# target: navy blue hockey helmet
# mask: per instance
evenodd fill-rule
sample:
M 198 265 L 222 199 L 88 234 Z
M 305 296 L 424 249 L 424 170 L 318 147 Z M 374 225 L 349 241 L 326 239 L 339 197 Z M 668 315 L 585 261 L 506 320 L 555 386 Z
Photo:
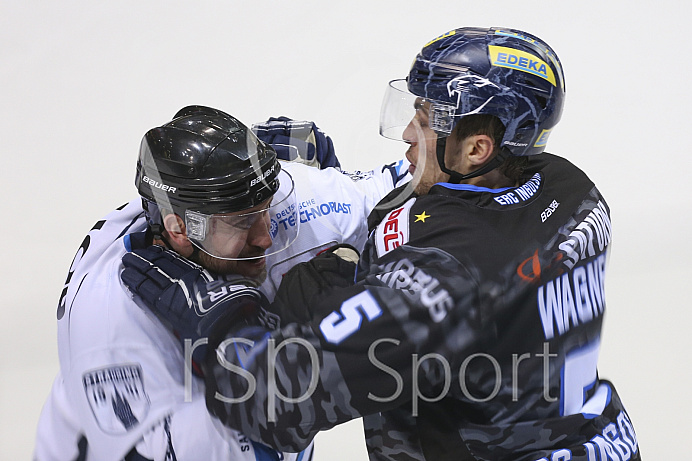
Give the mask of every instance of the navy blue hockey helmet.
M 275 152 L 272 147 L 259 140 L 246 126 L 234 117 L 217 109 L 201 106 L 189 106 L 180 110 L 171 121 L 146 133 L 141 142 L 135 184 L 144 202 L 150 224 L 157 234 L 161 229 L 161 211 L 171 211 L 184 219 L 188 237 L 194 245 L 213 256 L 224 259 L 237 259 L 233 255 L 242 243 L 249 226 L 259 219 L 264 219 L 270 227 L 268 207 L 296 208 L 293 182 L 289 174 L 282 171 Z M 281 236 L 272 228 L 272 237 L 283 237 L 286 247 L 297 237 L 297 225 L 294 236 L 282 231 Z M 218 229 L 225 229 L 223 235 Z
M 404 93 L 430 102 L 430 127 L 441 137 L 448 136 L 462 117 L 473 114 L 489 114 L 498 117 L 506 128 L 502 142 L 503 150 L 517 156 L 538 154 L 544 150 L 550 133 L 560 119 L 565 95 L 565 86 L 562 68 L 556 53 L 541 39 L 520 30 L 496 28 L 460 28 L 446 33 L 427 43 L 416 57 L 406 80 L 392 81 L 383 108 L 380 131 L 383 136 L 401 140 L 400 132 L 410 122 L 413 104 L 410 100 L 405 103 L 410 107 L 408 116 L 391 109 L 392 100 L 405 100 Z

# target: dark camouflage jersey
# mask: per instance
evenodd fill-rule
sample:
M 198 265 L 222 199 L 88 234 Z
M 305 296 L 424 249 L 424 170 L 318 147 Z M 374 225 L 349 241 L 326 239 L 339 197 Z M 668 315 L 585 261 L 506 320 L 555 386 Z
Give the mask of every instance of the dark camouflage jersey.
M 281 451 L 301 450 L 318 432 L 362 415 L 371 460 L 510 460 L 543 461 L 640 459 L 634 428 L 612 384 L 599 378 L 596 367 L 605 302 L 604 279 L 611 229 L 608 206 L 589 178 L 569 162 L 547 153 L 531 157 L 526 180 L 520 187 L 489 189 L 467 185 L 437 184 L 428 195 L 401 199 L 398 205 L 371 215 L 373 230 L 361 258 L 355 286 L 329 291 L 310 307 L 314 321 L 304 325 L 292 324 L 271 332 L 229 334 L 218 348 L 207 377 L 208 407 L 223 423 Z

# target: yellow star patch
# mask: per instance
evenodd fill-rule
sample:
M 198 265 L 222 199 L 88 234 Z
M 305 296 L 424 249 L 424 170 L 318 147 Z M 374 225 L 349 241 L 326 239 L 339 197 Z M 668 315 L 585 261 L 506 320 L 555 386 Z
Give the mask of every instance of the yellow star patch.
M 429 214 L 428 216 L 424 210 L 423 213 L 418 215 L 415 215 L 417 219 L 413 222 L 417 222 L 420 221 L 425 222 L 425 219 L 429 218 L 430 216 Z

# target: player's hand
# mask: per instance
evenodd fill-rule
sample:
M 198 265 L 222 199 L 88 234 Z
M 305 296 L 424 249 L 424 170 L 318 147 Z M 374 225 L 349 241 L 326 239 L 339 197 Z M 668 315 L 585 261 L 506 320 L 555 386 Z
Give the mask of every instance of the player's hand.
M 330 313 L 334 308 L 327 306 L 321 307 L 320 301 L 328 291 L 334 288 L 341 288 L 353 285 L 359 253 L 355 248 L 346 244 L 341 244 L 330 248 L 309 261 L 298 264 L 289 270 L 283 277 L 272 306 L 274 311 L 279 313 L 282 324 L 295 322 L 306 323 L 326 312 L 321 312 L 326 308 Z
M 214 276 L 202 267 L 182 257 L 176 253 L 158 246 L 151 246 L 145 249 L 138 249 L 124 255 L 122 260 L 125 268 L 121 275 L 121 279 L 131 292 L 139 297 L 143 302 L 179 339 L 184 344 L 184 339 L 190 339 L 193 345 L 199 338 L 208 338 L 212 332 L 255 323 L 259 313 L 267 303 L 266 298 L 255 286 L 254 282 L 237 275 L 221 276 Z M 202 363 L 207 348 L 200 346 L 193 350 L 193 362 Z
M 265 122 L 254 124 L 251 128 L 258 138 L 272 146 L 280 159 L 302 163 L 322 169 L 329 167 L 341 167 L 336 156 L 332 140 L 311 121 L 296 121 L 283 116 L 276 118 L 272 117 Z

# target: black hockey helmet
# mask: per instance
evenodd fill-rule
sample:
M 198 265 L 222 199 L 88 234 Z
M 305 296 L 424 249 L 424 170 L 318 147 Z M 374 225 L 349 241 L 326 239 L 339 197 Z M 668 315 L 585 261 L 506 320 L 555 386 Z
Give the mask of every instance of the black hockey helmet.
M 209 214 L 235 212 L 253 207 L 267 200 L 278 190 L 279 183 L 277 177 L 281 167 L 273 149 L 258 139 L 247 127 L 230 115 L 215 109 L 199 106 L 188 106 L 177 112 L 172 121 L 150 130 L 145 134 L 141 144 L 135 183 L 141 196 L 159 204 L 164 195 L 173 211 L 182 217 L 186 208 Z
M 255 209 L 266 203 L 267 207 L 260 210 L 266 216 L 270 201 L 272 207 L 284 202 L 290 196 L 294 198 L 292 181 L 287 172 L 281 176 L 288 179 L 284 193 L 277 202 L 275 195 L 280 187 L 279 175 L 281 168 L 274 149 L 260 140 L 242 123 L 234 117 L 217 109 L 201 106 L 188 106 L 177 112 L 172 121 L 148 131 L 142 139 L 135 181 L 138 192 L 143 198 L 150 224 L 155 233 L 161 231 L 161 211 L 171 211 L 184 219 L 189 239 L 202 250 L 222 259 L 234 259 L 227 251 L 212 243 L 212 235 L 218 220 L 232 221 L 232 228 L 247 227 L 249 222 L 255 222 L 240 212 L 253 208 L 254 220 L 258 217 Z M 284 236 L 289 244 L 296 238 Z

